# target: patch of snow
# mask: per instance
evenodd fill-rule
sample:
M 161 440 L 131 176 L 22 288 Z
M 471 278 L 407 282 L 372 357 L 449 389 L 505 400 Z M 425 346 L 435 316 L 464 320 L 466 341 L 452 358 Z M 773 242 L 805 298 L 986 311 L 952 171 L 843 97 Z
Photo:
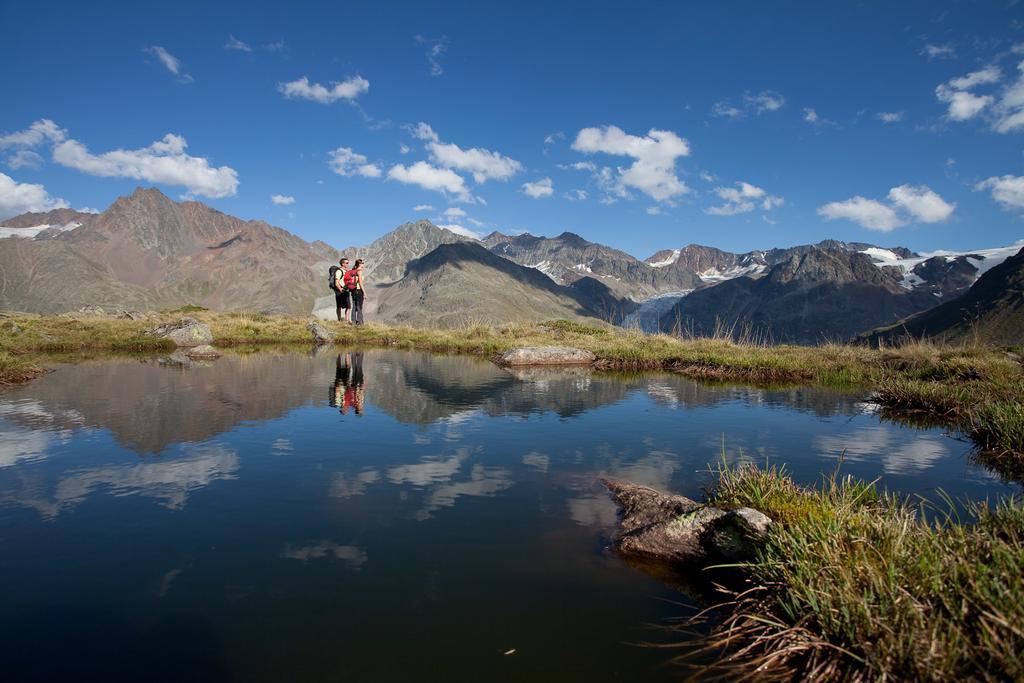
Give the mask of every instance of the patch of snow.
M 648 264 L 652 267 L 656 268 L 665 267 L 673 264 L 677 262 L 681 253 L 681 249 L 674 249 L 671 254 L 668 258 L 661 261 L 655 262 Z
M 897 254 L 890 250 L 873 247 L 871 247 L 860 252 L 869 255 L 873 260 L 883 262 L 887 264 L 893 262 L 901 260 Z
M 716 268 L 710 268 L 697 275 L 701 280 L 707 282 L 718 282 L 732 279 L 743 276 L 747 276 L 761 274 L 766 270 L 766 266 L 761 264 L 755 264 L 746 266 L 737 266 L 721 271 Z
M 586 264 L 581 264 L 574 265 L 574 269 L 580 271 L 589 273 L 593 272 L 590 266 Z
M 535 268 L 553 279 L 557 279 L 557 271 L 556 266 L 546 259 L 538 263 L 526 267 Z
M 0 239 L 5 238 L 34 238 L 45 230 L 54 229 L 63 232 L 73 230 L 83 225 L 78 222 L 71 222 L 61 226 L 47 224 L 25 228 L 16 228 L 0 226 Z

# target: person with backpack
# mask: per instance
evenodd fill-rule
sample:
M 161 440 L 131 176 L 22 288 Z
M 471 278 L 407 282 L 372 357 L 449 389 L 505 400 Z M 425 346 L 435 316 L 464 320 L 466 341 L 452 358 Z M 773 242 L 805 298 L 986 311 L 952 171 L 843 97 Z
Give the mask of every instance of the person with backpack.
M 344 277 L 348 269 L 349 259 L 342 257 L 339 261 L 339 266 L 331 266 L 329 270 L 329 287 L 335 294 L 337 313 L 337 320 L 342 321 L 349 322 L 350 317 L 351 299 L 350 293 L 344 282 Z
M 363 312 L 363 305 L 365 298 L 365 291 L 363 277 L 363 267 L 364 263 L 363 259 L 357 259 L 352 270 L 347 271 L 344 276 L 344 282 L 350 296 L 352 305 L 351 320 L 354 324 L 362 325 L 364 321 Z

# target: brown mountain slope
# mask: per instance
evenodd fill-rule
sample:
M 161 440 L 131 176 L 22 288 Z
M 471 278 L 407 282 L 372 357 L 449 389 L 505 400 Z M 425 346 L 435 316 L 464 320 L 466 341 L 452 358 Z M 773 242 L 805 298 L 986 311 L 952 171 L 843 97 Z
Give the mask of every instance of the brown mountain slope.
M 322 243 L 310 244 L 286 231 L 259 221 L 246 221 L 222 213 L 198 202 L 174 202 L 157 190 L 138 188 L 132 195 L 120 198 L 101 214 L 92 216 L 80 228 L 39 239 L 8 238 L 0 241 L 0 308 L 49 313 L 76 310 L 84 305 L 111 308 L 159 309 L 194 304 L 220 309 L 244 309 L 296 313 L 308 313 L 315 297 L 326 290 L 326 265 L 337 253 Z
M 377 297 L 375 316 L 382 321 L 423 326 L 451 327 L 477 323 L 498 324 L 517 321 L 534 321 L 558 318 L 595 320 L 603 315 L 592 302 L 599 300 L 591 293 L 558 284 L 536 269 L 524 267 L 494 254 L 476 243 L 461 242 L 441 245 L 425 256 L 409 263 L 405 277 L 394 283 L 379 286 L 370 294 Z

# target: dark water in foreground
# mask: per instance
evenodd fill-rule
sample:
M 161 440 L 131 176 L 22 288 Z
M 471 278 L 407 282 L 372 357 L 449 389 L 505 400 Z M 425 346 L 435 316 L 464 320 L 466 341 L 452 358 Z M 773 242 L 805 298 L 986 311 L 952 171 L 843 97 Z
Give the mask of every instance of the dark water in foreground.
M 812 483 L 846 451 L 843 470 L 906 493 L 932 494 L 937 486 L 956 496 L 993 497 L 1014 489 L 966 459 L 970 446 L 937 430 L 917 430 L 882 421 L 859 396 L 806 388 L 777 390 L 700 385 L 671 375 L 618 376 L 570 372 L 508 372 L 476 359 L 369 350 L 338 368 L 337 353 L 259 353 L 191 367 L 130 359 L 67 365 L 25 387 L 0 391 L 0 667 L 4 680 L 43 678 L 162 680 L 653 680 L 678 677 L 665 651 L 639 648 L 632 643 L 670 638 L 648 626 L 687 612 L 686 598 L 627 566 L 606 549 L 616 512 L 595 480 L 604 474 L 698 497 L 725 445 L 728 461 L 785 462 L 797 479 Z

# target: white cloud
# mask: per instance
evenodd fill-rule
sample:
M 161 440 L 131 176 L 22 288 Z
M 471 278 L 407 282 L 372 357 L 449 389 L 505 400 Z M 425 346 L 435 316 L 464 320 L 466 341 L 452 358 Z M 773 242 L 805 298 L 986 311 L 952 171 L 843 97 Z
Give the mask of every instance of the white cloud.
M 587 161 L 583 161 L 579 162 L 576 162 L 572 164 L 558 164 L 557 167 L 562 170 L 571 170 L 595 172 L 597 171 L 597 167 L 593 162 Z
M 725 102 L 717 102 L 712 107 L 711 111 L 714 116 L 735 119 L 740 118 L 745 114 L 742 110 Z
M 749 109 L 753 109 L 758 114 L 776 111 L 784 105 L 785 99 L 781 94 L 767 90 L 755 95 L 744 95 L 744 101 Z
M 411 148 L 408 146 L 404 144 L 400 144 L 400 149 L 399 147 L 400 154 L 404 154 L 403 155 L 407 154 L 411 152 Z
M 815 109 L 811 108 L 804 108 L 804 121 L 811 123 L 817 123 L 819 119 L 818 115 Z
M 381 177 L 382 171 L 377 165 L 368 163 L 366 156 L 354 152 L 351 148 L 340 147 L 328 153 L 330 166 L 333 172 L 346 177 L 357 175 L 368 178 L 376 178 Z
M 252 49 L 250 45 L 236 38 L 230 34 L 228 40 L 224 47 L 226 49 L 248 52 L 252 52 Z
M 897 215 L 894 209 L 880 202 L 859 196 L 844 201 L 828 203 L 818 209 L 817 213 L 828 220 L 841 219 L 851 220 L 868 229 L 888 232 L 905 224 Z
M 537 181 L 524 183 L 522 186 L 523 193 L 533 198 L 538 199 L 552 196 L 554 192 L 552 178 L 546 177 Z
M 582 153 L 602 153 L 633 158 L 635 162 L 627 168 L 619 167 L 613 181 L 610 170 L 602 169 L 597 178 L 599 184 L 621 198 L 629 196 L 628 188 L 634 188 L 646 194 L 657 201 L 669 201 L 675 197 L 691 191 L 675 174 L 676 159 L 690 155 L 690 147 L 688 141 L 672 132 L 652 129 L 643 137 L 627 134 L 620 128 L 610 125 L 600 128 L 587 128 L 580 130 L 571 148 Z
M 143 49 L 143 52 L 154 55 L 163 65 L 172 74 L 179 77 L 179 81 L 186 83 L 193 81 L 192 75 L 182 73 L 180 60 L 171 54 L 164 48 L 160 46 L 151 46 Z
M 659 215 L 663 212 L 660 206 L 651 206 L 644 209 L 648 215 Z
M 443 213 L 444 217 L 450 220 L 464 218 L 468 215 L 463 209 L 456 207 L 451 207 L 446 209 Z
M 544 140 L 544 145 L 550 145 L 555 144 L 559 140 L 564 140 L 565 136 L 564 132 L 558 131 L 558 132 L 547 135 Z
M 50 119 L 40 119 L 24 130 L 0 136 L 0 149 L 23 147 L 34 147 L 46 141 L 59 142 L 66 138 L 66 130 L 62 129 Z
M 779 93 L 768 90 L 755 94 L 744 93 L 741 106 L 737 107 L 727 101 L 716 102 L 712 107 L 711 112 L 713 116 L 725 118 L 737 119 L 742 118 L 752 113 L 758 115 L 767 112 L 773 112 L 779 110 L 785 103 L 785 98 Z M 805 120 L 812 121 L 806 117 L 808 111 L 814 111 L 805 109 Z
M 907 224 L 908 220 L 920 223 L 934 223 L 948 220 L 957 206 L 947 202 L 925 185 L 915 186 L 906 184 L 891 188 L 888 194 L 889 204 L 857 196 L 841 202 L 833 202 L 818 208 L 817 213 L 827 219 L 846 219 L 857 223 L 866 228 L 886 232 Z M 897 211 L 902 211 L 904 215 L 900 215 Z
M 1001 94 L 999 101 L 994 110 L 996 117 L 993 127 L 998 133 L 1008 133 L 1024 128 L 1024 60 L 1017 65 L 1019 73 L 1017 80 L 1005 88 Z
M 420 204 L 413 207 L 413 212 L 429 211 L 433 211 L 434 209 L 433 205 L 424 204 Z
M 996 66 L 988 66 L 983 69 L 970 73 L 963 77 L 951 79 L 948 83 L 949 87 L 958 90 L 967 90 L 979 85 L 991 84 L 999 82 L 1001 78 L 1001 72 Z
M 7 218 L 27 212 L 43 212 L 59 208 L 65 208 L 70 206 L 65 200 L 51 197 L 42 185 L 38 184 L 20 183 L 0 172 L 0 217 Z
M 987 95 L 983 96 L 978 96 L 968 92 L 950 90 L 944 85 L 939 85 L 936 89 L 936 95 L 939 100 L 948 104 L 948 116 L 955 121 L 962 121 L 971 119 L 980 113 L 994 101 L 993 97 Z
M 715 175 L 705 170 L 704 170 L 699 173 L 699 177 L 706 182 L 714 182 L 718 179 Z
M 421 122 L 412 131 L 414 136 L 424 141 L 433 161 L 441 166 L 471 173 L 476 183 L 481 184 L 490 179 L 503 181 L 524 170 L 523 165 L 518 161 L 489 150 L 478 148 L 463 149 L 453 143 L 447 143 L 440 141 L 439 137 L 429 124 Z
M 291 205 L 295 203 L 295 199 L 293 196 L 289 196 L 277 194 L 273 194 L 271 198 L 272 203 L 276 205 Z
M 264 45 L 263 48 L 269 52 L 282 52 L 286 49 L 286 45 L 284 40 L 279 40 Z
M 904 113 L 902 110 L 898 112 L 878 112 L 875 117 L 884 123 L 893 123 L 902 121 L 904 117 Z
M 452 195 L 461 201 L 472 202 L 473 199 L 468 190 L 462 177 L 450 169 L 436 167 L 424 161 L 419 161 L 407 167 L 402 164 L 396 164 L 389 169 L 387 177 L 402 183 L 417 185 L 425 189 L 438 192 L 447 195 Z
M 331 82 L 329 88 L 318 83 L 311 84 L 306 76 L 304 76 L 295 81 L 278 83 L 278 89 L 287 99 L 304 99 L 313 101 L 323 104 L 328 104 L 340 100 L 354 101 L 359 95 L 368 91 L 370 83 L 360 76 L 355 76 L 341 82 Z
M 1002 78 L 999 69 L 993 66 L 985 68 L 951 80 L 936 87 L 936 98 L 948 105 L 948 115 L 951 120 L 958 121 L 968 120 L 978 115 L 996 100 L 991 95 L 976 95 L 968 90 L 981 85 L 989 85 L 997 82 Z
M 427 47 L 426 55 L 428 62 L 430 76 L 435 77 L 443 75 L 444 71 L 439 59 L 447 50 L 449 40 L 446 36 L 436 39 L 428 39 L 418 34 L 415 38 L 416 43 Z
M 211 167 L 206 158 L 190 156 L 185 152 L 188 143 L 183 136 L 168 134 L 161 139 L 144 148 L 135 150 L 115 150 L 98 155 L 91 154 L 85 145 L 73 139 L 68 139 L 56 145 L 53 150 L 53 160 L 59 164 L 92 175 L 104 177 L 125 177 L 184 187 L 192 194 L 213 198 L 220 198 L 235 195 L 239 184 L 237 172 L 228 166 Z
M 575 189 L 567 192 L 563 195 L 567 200 L 572 201 L 583 201 L 587 199 L 589 195 L 585 190 L 581 189 Z
M 950 58 L 955 56 L 955 49 L 951 44 L 939 45 L 926 44 L 922 49 L 921 53 L 930 59 L 943 58 Z
M 7 158 L 5 162 L 8 167 L 14 170 L 25 167 L 35 169 L 40 168 L 43 162 L 43 158 L 37 153 L 26 149 L 22 149 L 15 152 Z
M 758 205 L 765 211 L 784 205 L 784 201 L 781 197 L 770 195 L 763 189 L 746 182 L 737 182 L 737 187 L 717 187 L 714 191 L 725 203 L 719 206 L 710 207 L 704 211 L 712 215 L 726 216 L 752 212 Z
M 889 200 L 908 213 L 919 222 L 926 223 L 944 222 L 954 212 L 956 205 L 948 203 L 942 199 L 939 195 L 926 186 L 903 185 L 892 188 L 888 194 Z
M 976 190 L 982 190 L 989 189 L 994 200 L 1000 204 L 1006 209 L 1024 209 L 1024 176 L 1003 175 L 991 177 L 975 185 Z

